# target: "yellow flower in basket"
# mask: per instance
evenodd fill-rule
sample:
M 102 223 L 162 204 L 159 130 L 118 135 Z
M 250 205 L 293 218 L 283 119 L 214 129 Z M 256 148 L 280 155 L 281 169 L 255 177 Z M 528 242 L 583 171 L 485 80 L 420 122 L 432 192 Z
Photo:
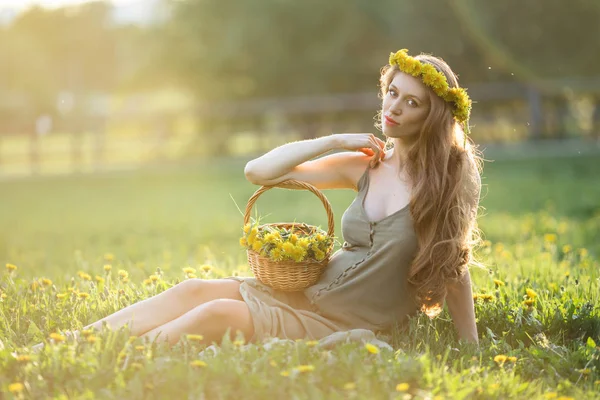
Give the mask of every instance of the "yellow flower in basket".
M 320 199 L 324 206 L 328 217 L 328 228 L 327 232 L 317 227 L 301 223 L 282 223 L 260 224 L 258 220 L 250 218 L 250 212 L 253 205 L 261 194 L 275 186 L 263 186 L 255 192 L 248 202 L 244 216 L 243 234 L 239 241 L 240 245 L 246 249 L 249 264 L 256 279 L 266 285 L 278 290 L 287 291 L 296 291 L 301 290 L 315 283 L 329 262 L 329 258 L 333 251 L 334 235 L 334 220 L 330 203 L 320 191 L 313 186 L 306 183 L 294 180 L 287 180 L 280 185 L 293 186 L 311 191 Z

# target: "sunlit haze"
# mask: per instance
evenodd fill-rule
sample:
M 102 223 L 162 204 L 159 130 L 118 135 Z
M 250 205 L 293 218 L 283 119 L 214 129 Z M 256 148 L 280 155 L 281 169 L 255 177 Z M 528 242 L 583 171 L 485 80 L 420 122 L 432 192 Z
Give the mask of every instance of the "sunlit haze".
M 91 1 L 89 0 L 0 0 L 0 8 L 9 8 L 22 9 L 32 5 L 39 5 L 44 7 L 53 8 L 69 5 L 86 3 Z M 111 3 L 115 4 L 119 4 L 138 3 L 144 0 L 107 0 Z

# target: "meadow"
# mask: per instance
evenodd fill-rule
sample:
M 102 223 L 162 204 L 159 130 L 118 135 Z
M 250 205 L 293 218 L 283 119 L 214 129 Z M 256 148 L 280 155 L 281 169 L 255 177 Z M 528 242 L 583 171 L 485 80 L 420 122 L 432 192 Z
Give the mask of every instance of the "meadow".
M 257 188 L 243 177 L 244 160 L 208 160 L 179 168 L 158 168 L 127 172 L 24 179 L 0 182 L 0 390 L 3 398 L 107 399 L 196 398 L 261 398 L 502 399 L 589 399 L 600 398 L 600 157 L 588 156 L 489 162 L 485 165 L 479 225 L 486 239 L 475 255 L 488 269 L 472 269 L 480 347 L 459 343 L 447 311 L 433 321 L 421 314 L 393 334 L 393 351 L 351 342 L 332 349 L 323 349 L 315 341 L 277 342 L 256 345 L 226 338 L 220 347 L 208 347 L 189 336 L 172 348 L 130 337 L 126 331 L 85 333 L 78 341 L 64 340 L 61 330 L 76 329 L 137 301 L 153 295 L 185 279 L 212 279 L 232 275 L 251 275 L 238 240 L 241 234 L 242 214 L 248 199 Z M 325 227 L 326 214 L 318 199 L 309 192 L 273 189 L 260 197 L 254 210 L 268 222 L 296 220 Z M 325 191 L 336 215 L 337 250 L 341 241 L 340 217 L 355 195 L 352 191 Z M 44 340 L 48 345 L 39 353 L 30 352 L 30 346 Z

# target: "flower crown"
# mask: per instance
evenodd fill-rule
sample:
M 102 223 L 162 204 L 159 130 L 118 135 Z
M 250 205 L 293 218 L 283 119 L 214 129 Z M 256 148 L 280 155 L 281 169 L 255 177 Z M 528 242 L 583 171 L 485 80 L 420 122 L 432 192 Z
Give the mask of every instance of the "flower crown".
M 469 134 L 469 120 L 472 103 L 464 88 L 450 88 L 445 75 L 440 72 L 431 64 L 423 63 L 407 54 L 408 49 L 402 49 L 394 53 L 390 53 L 389 62 L 390 65 L 397 65 L 401 71 L 421 79 L 425 85 L 431 88 L 437 96 L 454 105 L 452 113 L 457 121 L 462 124 L 466 134 Z

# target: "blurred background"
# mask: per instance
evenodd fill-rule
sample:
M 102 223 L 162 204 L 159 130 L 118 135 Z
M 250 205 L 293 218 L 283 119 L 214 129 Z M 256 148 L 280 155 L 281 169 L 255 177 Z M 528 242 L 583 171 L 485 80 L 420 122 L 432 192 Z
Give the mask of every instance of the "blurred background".
M 600 46 L 600 2 L 593 0 L 508 0 L 500 3 L 469 0 L 377 1 L 359 0 L 299 1 L 283 0 L 122 0 L 100 1 L 68 0 L 0 0 L 0 177 L 88 172 L 193 162 L 199 158 L 255 155 L 287 141 L 340 132 L 375 132 L 372 120 L 378 108 L 377 87 L 379 72 L 390 52 L 407 47 L 412 55 L 425 51 L 444 58 L 455 71 L 475 102 L 471 121 L 474 141 L 493 150 L 504 144 L 526 155 L 543 148 L 557 153 L 598 150 L 600 137 L 600 74 L 598 50 Z
M 41 270 L 85 269 L 101 265 L 104 253 L 149 272 L 155 268 L 218 261 L 229 267 L 245 266 L 245 256 L 237 242 L 245 203 L 257 187 L 244 180 L 243 167 L 248 160 L 289 141 L 343 132 L 376 132 L 373 119 L 381 103 L 377 97 L 379 72 L 392 52 L 406 47 L 413 56 L 424 51 L 441 57 L 449 63 L 474 101 L 471 123 L 473 140 L 480 145 L 486 159 L 481 226 L 488 240 L 515 245 L 548 234 L 557 235 L 555 245 L 581 246 L 593 253 L 600 251 L 600 55 L 600 2 L 593 0 L 507 0 L 499 2 L 468 0 L 251 0 L 0 0 L 0 260 Z M 323 225 L 327 220 L 318 200 L 310 193 L 265 194 L 256 207 L 271 220 L 296 220 Z M 328 191 L 337 222 L 355 194 L 350 191 Z

